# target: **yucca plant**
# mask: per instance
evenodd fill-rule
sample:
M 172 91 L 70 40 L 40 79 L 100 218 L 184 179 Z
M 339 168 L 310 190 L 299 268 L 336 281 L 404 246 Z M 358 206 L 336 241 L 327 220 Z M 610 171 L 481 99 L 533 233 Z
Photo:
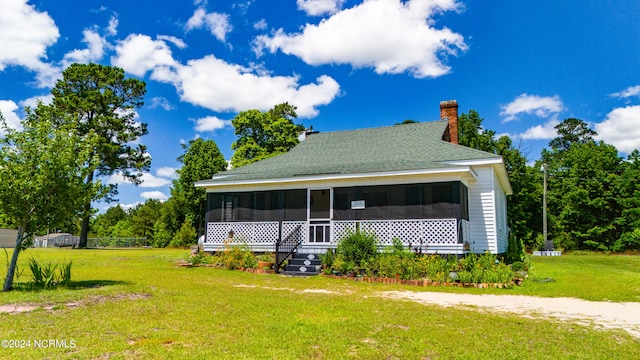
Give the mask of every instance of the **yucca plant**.
M 42 267 L 33 257 L 29 257 L 29 266 L 31 270 L 33 283 L 36 287 L 42 287 L 46 289 L 56 284 L 56 271 L 58 264 L 54 264 L 50 262 Z
M 72 261 L 67 262 L 69 263 L 64 263 L 60 266 L 59 270 L 60 278 L 60 283 L 65 286 L 69 285 L 71 281 L 71 273 Z

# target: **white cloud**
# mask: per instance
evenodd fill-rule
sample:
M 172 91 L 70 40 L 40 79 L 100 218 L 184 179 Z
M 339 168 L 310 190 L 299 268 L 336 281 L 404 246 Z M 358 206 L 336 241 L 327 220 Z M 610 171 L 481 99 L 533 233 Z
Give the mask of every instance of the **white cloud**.
M 158 200 L 163 201 L 167 200 L 170 197 L 164 193 L 160 191 L 150 191 L 146 192 L 143 192 L 139 195 L 143 198 L 148 199 L 154 199 Z
M 257 30 L 263 30 L 267 28 L 268 26 L 268 25 L 265 19 L 263 18 L 258 21 L 254 23 L 253 27 Z
M 115 15 L 110 18 L 108 26 L 106 30 L 107 30 L 107 34 L 111 36 L 115 36 L 117 33 L 117 28 L 119 24 L 119 21 L 116 15 Z
M 231 125 L 231 121 L 227 120 L 223 120 L 218 118 L 214 116 L 206 116 L 208 117 L 201 118 L 196 120 L 196 124 L 195 129 L 198 132 L 202 132 L 213 131 L 218 130 Z
M 165 97 L 154 97 L 152 98 L 151 99 L 151 104 L 148 106 L 151 108 L 157 108 L 159 107 L 167 111 L 173 110 L 174 108 Z
M 105 49 L 108 45 L 107 41 L 94 30 L 90 29 L 85 29 L 83 32 L 83 42 L 87 44 L 87 49 L 76 49 L 66 54 L 62 62 L 62 67 L 65 68 L 74 63 L 87 63 L 100 61 L 104 55 Z
M 18 105 L 14 101 L 8 100 L 0 100 L 0 111 L 6 123 L 8 128 L 19 130 L 21 130 L 22 126 L 20 122 L 21 120 L 17 113 Z M 2 129 L 0 129 L 0 133 L 3 133 Z
M 640 96 L 640 85 L 635 85 L 637 86 L 631 86 L 620 92 L 615 93 L 611 94 L 612 97 L 625 98 L 631 97 L 634 96 Z
M 504 122 L 515 120 L 520 113 L 533 114 L 541 118 L 546 118 L 563 111 L 563 104 L 558 95 L 551 97 L 543 97 L 535 95 L 529 95 L 525 93 L 520 95 L 508 104 L 501 107 L 500 115 L 505 117 Z
M 34 110 L 37 106 L 39 100 L 40 101 L 47 106 L 53 102 L 53 95 L 50 93 L 40 96 L 36 96 L 20 101 L 19 104 L 23 107 L 29 107 Z
M 557 136 L 557 132 L 555 126 L 559 124 L 559 121 L 554 118 L 543 124 L 532 127 L 528 129 L 522 134 L 519 136 L 523 139 L 535 140 L 552 139 Z
M 417 78 L 441 76 L 450 72 L 450 67 L 443 62 L 447 55 L 457 55 L 458 51 L 467 49 L 463 36 L 447 28 L 435 29 L 433 17 L 436 13 L 459 10 L 460 6 L 455 0 L 439 0 L 427 1 L 415 0 L 404 2 L 397 0 L 369 0 L 352 8 L 343 10 L 316 25 L 307 24 L 300 33 L 287 34 L 281 29 L 271 36 L 263 35 L 257 37 L 254 43 L 254 49 L 259 56 L 266 49 L 273 53 L 279 50 L 286 54 L 296 55 L 310 65 L 335 64 L 349 64 L 355 68 L 372 67 L 379 74 L 387 73 L 394 74 L 407 72 Z
M 136 76 L 143 76 L 151 70 L 151 78 L 157 81 L 171 83 L 176 87 L 182 101 L 220 112 L 237 112 L 249 109 L 267 110 L 279 103 L 288 102 L 298 107 L 297 113 L 301 117 L 312 117 L 318 114 L 317 106 L 328 104 L 339 94 L 340 86 L 334 79 L 326 75 L 318 77 L 315 83 L 300 84 L 298 76 L 273 76 L 258 66 L 249 67 L 228 63 L 211 55 L 188 61 L 186 66 L 175 61 L 166 43 L 161 40 L 154 40 L 145 35 L 130 35 L 116 46 L 116 56 L 112 57 L 113 64 Z
M 133 202 L 135 203 L 125 204 L 116 204 L 112 206 L 108 206 L 111 207 L 120 206 L 123 210 L 127 211 L 135 208 L 138 206 L 143 204 L 143 202 Z
M 149 173 L 143 173 L 141 177 L 142 182 L 139 186 L 143 188 L 156 188 L 166 186 L 171 184 L 171 180 L 164 178 L 155 176 Z M 131 182 L 124 177 L 121 173 L 117 172 L 109 177 L 107 181 L 110 184 L 115 184 L 119 185 L 124 184 L 131 184 Z
M 257 74 L 250 69 L 237 65 L 228 63 L 210 55 L 201 59 L 189 61 L 187 65 L 182 67 L 178 70 L 177 77 L 180 81 L 179 92 L 182 100 L 219 112 L 230 111 L 242 111 L 254 108 L 261 110 L 267 110 L 279 103 L 288 102 L 299 107 L 297 112 L 300 117 L 312 117 L 317 115 L 316 106 L 330 103 L 339 92 L 339 84 L 332 78 L 325 75 L 318 77 L 315 83 L 300 85 L 298 77 L 290 76 L 272 76 L 265 74 Z
M 123 68 L 126 71 L 136 76 L 142 77 L 149 71 L 155 69 L 161 69 L 166 66 L 178 66 L 177 62 L 173 59 L 172 52 L 164 41 L 160 40 L 152 40 L 148 35 L 135 34 L 131 34 L 124 40 L 120 41 L 116 47 L 116 55 L 111 60 L 113 65 Z
M 229 21 L 229 15 L 220 13 L 207 13 L 204 8 L 198 8 L 187 22 L 184 30 L 189 31 L 195 29 L 205 28 L 221 42 L 225 42 L 227 34 L 232 31 L 232 27 Z
M 39 87 L 44 87 L 52 85 L 59 74 L 55 67 L 45 62 L 47 48 L 56 42 L 59 37 L 59 31 L 52 18 L 45 12 L 38 12 L 34 6 L 27 4 L 27 0 L 2 0 L 0 5 L 0 50 L 0 72 L 7 66 L 21 66 L 35 72 Z
M 345 1 L 346 0 L 297 0 L 297 5 L 299 10 L 305 11 L 308 15 L 313 16 L 320 16 L 328 14 L 334 14 L 338 12 L 342 7 Z
M 640 105 L 634 105 L 621 108 L 617 108 L 608 113 L 605 120 L 603 122 L 595 124 L 595 130 L 598 134 L 597 139 L 602 140 L 614 146 L 620 151 L 625 153 L 629 153 L 636 149 L 640 149 Z
M 181 39 L 173 36 L 165 35 L 158 35 L 156 40 L 168 41 L 172 43 L 177 47 L 180 49 L 183 49 L 187 47 L 187 44 Z
M 175 178 L 177 174 L 176 171 L 178 169 L 171 167 L 161 167 L 156 170 L 156 175 L 160 177 L 167 178 L 171 178 L 169 179 Z

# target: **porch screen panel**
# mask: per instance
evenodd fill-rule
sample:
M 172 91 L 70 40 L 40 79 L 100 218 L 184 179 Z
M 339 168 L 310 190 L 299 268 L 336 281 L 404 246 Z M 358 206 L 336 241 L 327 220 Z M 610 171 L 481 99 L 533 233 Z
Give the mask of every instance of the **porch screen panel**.
M 244 193 L 235 193 L 233 196 L 233 216 L 232 221 L 253 221 L 254 217 L 254 193 L 250 192 Z
M 284 198 L 284 221 L 307 221 L 307 189 L 300 189 L 298 190 L 288 190 L 283 192 Z
M 463 195 L 466 203 L 466 199 L 467 193 L 463 194 L 461 187 L 467 187 L 458 182 L 449 182 L 447 183 L 440 183 L 428 184 L 423 187 L 423 213 L 426 218 L 455 218 L 459 219 L 463 218 L 462 203 Z
M 369 220 L 392 219 L 434 219 L 445 218 L 468 219 L 468 188 L 460 182 L 443 182 L 441 183 L 430 183 L 399 185 L 355 187 L 334 188 L 334 220 Z M 365 208 L 361 210 L 351 210 L 351 201 L 365 200 Z
M 461 212 L 461 218 L 465 220 L 469 220 L 469 212 L 468 193 L 468 189 L 466 185 L 462 184 L 460 184 L 460 190 L 461 198 L 460 196 L 461 202 L 460 200 Z
M 334 209 L 333 214 L 334 220 L 350 220 L 359 219 L 355 213 L 362 210 L 351 210 L 351 201 L 355 200 L 355 187 L 348 187 L 344 188 L 334 188 Z
M 221 222 L 223 217 L 223 207 L 224 195 L 219 193 L 208 193 L 207 196 L 207 214 L 206 216 L 207 222 Z
M 370 187 L 365 187 L 361 188 L 362 193 L 362 197 L 365 201 L 365 209 L 362 210 L 362 220 L 378 220 L 389 219 L 390 215 L 389 213 L 388 198 L 389 186 L 372 186 Z
M 255 202 L 254 221 L 279 221 L 279 205 L 280 191 L 264 191 L 262 192 L 255 192 Z
M 390 219 L 418 219 L 422 218 L 421 193 L 421 187 L 416 185 L 400 185 L 398 186 L 389 186 L 389 205 Z

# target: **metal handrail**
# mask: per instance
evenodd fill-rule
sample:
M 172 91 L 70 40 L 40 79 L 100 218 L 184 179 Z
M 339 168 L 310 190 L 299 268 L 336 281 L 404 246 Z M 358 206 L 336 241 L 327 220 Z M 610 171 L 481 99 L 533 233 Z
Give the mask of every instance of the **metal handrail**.
M 289 256 L 295 253 L 296 249 L 302 244 L 302 240 L 300 236 L 295 240 L 292 241 L 292 236 L 298 232 L 302 227 L 301 225 L 296 226 L 292 232 L 284 238 L 282 238 L 282 222 L 280 222 L 279 227 L 279 239 L 275 245 L 275 250 L 276 260 L 274 268 L 275 272 L 278 274 L 280 267 Z

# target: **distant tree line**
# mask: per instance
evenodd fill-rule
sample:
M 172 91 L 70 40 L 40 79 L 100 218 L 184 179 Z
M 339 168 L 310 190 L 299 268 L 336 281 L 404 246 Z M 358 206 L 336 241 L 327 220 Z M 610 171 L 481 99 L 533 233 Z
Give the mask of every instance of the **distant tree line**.
M 553 241 L 557 248 L 565 250 L 587 250 L 619 252 L 640 250 L 640 152 L 636 149 L 623 159 L 614 146 L 594 139 L 598 134 L 589 128 L 588 124 L 580 119 L 568 118 L 555 126 L 558 136 L 549 142 L 548 148 L 543 149 L 539 159 L 530 165 L 520 150 L 514 147 L 510 138 L 505 136 L 496 139 L 495 132 L 482 128 L 482 118 L 473 109 L 467 114 L 461 114 L 459 126 L 461 144 L 503 156 L 514 194 L 508 198 L 508 218 L 512 237 L 523 243 L 528 250 L 544 249 L 542 218 L 543 165 L 548 173 L 547 199 L 548 217 L 548 238 Z

